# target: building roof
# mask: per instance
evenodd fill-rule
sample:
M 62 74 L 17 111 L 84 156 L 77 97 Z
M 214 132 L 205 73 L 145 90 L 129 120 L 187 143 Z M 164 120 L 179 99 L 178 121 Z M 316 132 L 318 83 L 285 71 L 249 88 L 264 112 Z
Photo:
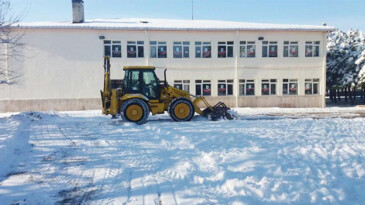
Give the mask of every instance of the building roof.
M 209 20 L 186 20 L 164 19 L 96 19 L 94 20 L 87 20 L 83 23 L 61 22 L 23 22 L 15 25 L 16 27 L 34 29 L 81 29 L 104 30 L 177 30 L 216 31 L 238 30 L 241 31 L 263 31 L 267 30 L 272 31 L 315 31 L 322 32 L 333 31 L 335 28 L 331 26 L 304 25 L 284 24 L 251 23 L 243 22 Z

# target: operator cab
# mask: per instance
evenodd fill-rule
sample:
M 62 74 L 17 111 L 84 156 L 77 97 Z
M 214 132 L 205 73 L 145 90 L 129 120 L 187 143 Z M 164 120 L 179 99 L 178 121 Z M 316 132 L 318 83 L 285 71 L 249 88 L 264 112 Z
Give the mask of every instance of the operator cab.
M 149 99 L 160 99 L 160 88 L 159 81 L 154 71 L 156 67 L 148 66 L 128 66 L 123 69 L 125 72 L 124 83 L 125 93 L 129 93 L 142 94 L 148 98 Z

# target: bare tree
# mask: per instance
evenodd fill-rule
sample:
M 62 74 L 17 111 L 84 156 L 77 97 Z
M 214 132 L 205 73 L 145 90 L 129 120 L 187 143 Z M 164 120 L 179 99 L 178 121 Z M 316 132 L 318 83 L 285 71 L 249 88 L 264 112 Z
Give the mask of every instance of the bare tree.
M 21 50 L 23 46 L 21 40 L 25 33 L 25 31 L 20 31 L 20 29 L 17 29 L 15 25 L 20 22 L 23 16 L 23 13 L 18 14 L 14 14 L 11 9 L 11 5 L 10 0 L 0 0 L 0 85 L 5 84 L 9 85 L 16 84 L 21 76 L 21 74 L 19 71 L 15 70 L 9 66 L 9 60 L 12 59 L 16 60 L 20 60 L 21 56 Z

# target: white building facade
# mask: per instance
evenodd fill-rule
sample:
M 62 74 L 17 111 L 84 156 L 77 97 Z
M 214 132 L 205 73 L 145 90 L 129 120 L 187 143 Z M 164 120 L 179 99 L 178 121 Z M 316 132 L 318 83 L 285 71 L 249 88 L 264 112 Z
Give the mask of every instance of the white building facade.
M 103 84 L 103 55 L 111 56 L 112 78 L 123 78 L 122 66 L 139 65 L 157 66 L 157 72 L 161 74 L 167 68 L 167 79 L 170 85 L 184 89 L 194 95 L 204 95 L 212 105 L 221 100 L 231 107 L 325 107 L 326 57 L 326 34 L 334 29 L 328 26 L 311 26 L 245 23 L 216 21 L 186 20 L 122 19 L 118 20 L 97 20 L 76 24 L 66 22 L 60 23 L 23 23 L 17 27 L 20 32 L 26 31 L 23 40 L 22 60 L 9 59 L 7 66 L 22 73 L 21 80 L 16 86 L 0 85 L 0 112 L 35 110 L 76 110 L 101 108 L 100 94 Z

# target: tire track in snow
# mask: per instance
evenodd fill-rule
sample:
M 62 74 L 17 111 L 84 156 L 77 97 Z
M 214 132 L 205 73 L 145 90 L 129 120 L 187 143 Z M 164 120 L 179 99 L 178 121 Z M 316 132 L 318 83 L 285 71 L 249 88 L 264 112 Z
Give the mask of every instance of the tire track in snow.
M 172 192 L 171 194 L 168 194 L 161 191 L 161 186 L 157 176 L 161 171 L 162 167 L 160 166 L 159 166 L 154 170 L 155 172 L 156 173 L 152 173 L 152 169 L 149 170 L 150 173 L 153 174 L 153 179 L 155 190 L 154 192 L 157 193 L 157 198 L 154 199 L 155 204 L 161 205 L 164 204 L 163 198 L 167 198 L 168 199 L 167 203 L 172 202 L 171 198 L 175 204 L 178 204 L 177 199 L 174 188 L 172 187 L 171 182 L 165 181 L 170 188 Z M 156 128 L 156 127 L 152 125 L 148 125 L 149 127 L 150 132 L 147 132 L 147 133 L 143 140 L 142 138 L 138 138 L 139 140 L 139 145 L 143 142 L 147 142 L 151 143 L 154 141 L 150 140 L 156 138 L 156 135 L 160 135 L 160 128 Z M 148 159 L 151 164 L 153 163 L 151 159 L 153 158 L 153 155 L 146 150 L 145 146 L 142 146 L 142 151 L 143 149 L 142 156 L 143 156 Z M 153 144 L 154 144 L 159 152 L 159 154 L 155 154 L 155 155 L 160 156 L 163 151 L 160 146 L 160 142 L 156 140 L 155 139 Z

